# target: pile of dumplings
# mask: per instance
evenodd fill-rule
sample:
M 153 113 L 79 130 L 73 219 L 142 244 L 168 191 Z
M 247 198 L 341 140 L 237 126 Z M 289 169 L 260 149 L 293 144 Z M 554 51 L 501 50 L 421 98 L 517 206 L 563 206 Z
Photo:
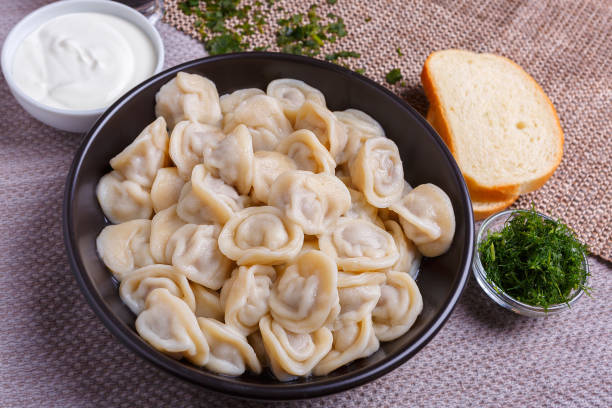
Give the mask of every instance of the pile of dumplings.
M 375 119 L 358 110 L 329 111 L 323 93 L 301 81 L 286 78 L 272 81 L 265 90 L 243 89 L 219 97 L 215 84 L 202 76 L 181 72 L 157 92 L 155 110 L 157 119 L 143 130 L 131 144 L 109 162 L 113 170 L 101 178 L 97 187 L 97 199 L 110 224 L 97 237 L 97 252 L 118 281 L 121 299 L 137 316 L 135 323 L 138 334 L 156 349 L 178 359 L 182 358 L 216 373 L 237 377 L 247 370 L 260 374 L 265 366 L 282 382 L 309 375 L 323 375 L 378 350 L 380 341 L 392 341 L 408 331 L 422 310 L 422 298 L 414 279 L 422 255 L 432 257 L 448 251 L 456 228 L 453 208 L 446 193 L 431 183 L 412 188 L 405 180 L 398 148 Z

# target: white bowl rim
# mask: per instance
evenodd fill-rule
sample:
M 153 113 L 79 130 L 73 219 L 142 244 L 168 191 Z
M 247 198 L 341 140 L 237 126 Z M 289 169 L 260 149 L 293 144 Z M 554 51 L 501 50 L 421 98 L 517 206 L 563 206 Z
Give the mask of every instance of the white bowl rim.
M 124 14 L 131 15 L 141 23 L 137 26 L 142 30 L 142 25 L 147 25 L 151 27 L 151 32 L 143 31 L 146 36 L 150 39 L 157 54 L 157 62 L 152 75 L 159 73 L 163 67 L 164 59 L 164 49 L 163 42 L 159 33 L 152 23 L 143 15 L 132 8 L 119 2 L 106 0 L 62 0 L 41 7 L 28 14 L 24 17 L 11 29 L 2 46 L 1 59 L 1 67 L 4 78 L 11 90 L 24 100 L 42 110 L 48 111 L 57 114 L 84 117 L 94 115 L 99 115 L 105 111 L 113 102 L 102 108 L 83 110 L 76 110 L 53 107 L 40 102 L 27 94 L 15 83 L 12 77 L 12 66 L 13 58 L 9 62 L 7 45 L 14 40 L 15 32 L 37 16 L 56 8 L 62 8 L 66 9 L 65 15 L 75 12 L 70 7 L 90 4 L 103 5 L 109 9 L 121 10 Z

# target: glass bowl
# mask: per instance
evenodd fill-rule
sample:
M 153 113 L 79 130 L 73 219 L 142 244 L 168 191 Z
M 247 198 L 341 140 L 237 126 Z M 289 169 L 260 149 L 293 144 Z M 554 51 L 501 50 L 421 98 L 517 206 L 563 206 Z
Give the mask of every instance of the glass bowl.
M 496 303 L 504 308 L 521 315 L 532 317 L 541 317 L 566 311 L 580 299 L 584 293 L 584 289 L 577 289 L 572 292 L 570 300 L 566 303 L 550 305 L 546 310 L 545 308 L 524 303 L 506 294 L 503 290 L 493 283 L 488 281 L 485 270 L 480 259 L 479 247 L 482 240 L 486 239 L 488 231 L 498 231 L 502 229 L 506 221 L 517 214 L 527 210 L 506 210 L 490 216 L 482 222 L 476 238 L 472 269 L 475 277 L 478 283 L 485 293 Z M 584 284 L 588 283 L 589 267 L 587 256 L 583 252 L 583 265 L 587 272 Z M 544 214 L 537 212 L 539 216 L 546 219 L 553 220 L 552 218 Z

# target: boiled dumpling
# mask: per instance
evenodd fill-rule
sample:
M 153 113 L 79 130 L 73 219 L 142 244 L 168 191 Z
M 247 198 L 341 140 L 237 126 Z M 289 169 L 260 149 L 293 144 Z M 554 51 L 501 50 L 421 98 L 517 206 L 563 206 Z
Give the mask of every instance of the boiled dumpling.
M 418 186 L 402 197 L 400 201 L 393 204 L 390 208 L 400 216 L 400 222 L 407 237 L 414 242 L 420 252 L 426 256 L 433 257 L 445 253 L 451 245 L 455 231 L 455 217 L 451 201 L 445 192 L 434 184 L 427 183 Z
M 334 330 L 343 326 L 356 323 L 360 321 L 366 317 L 370 316 L 380 297 L 381 293 L 381 289 L 380 285 L 384 283 L 386 278 L 384 273 L 376 272 L 365 272 L 356 274 L 341 272 L 338 273 L 338 292 L 339 296 L 340 312 L 335 321 L 333 326 Z
M 248 336 L 247 335 L 247 340 L 253 349 L 259 361 L 263 367 L 269 366 L 269 359 L 267 355 L 259 327 L 258 324 L 257 330 Z
M 391 341 L 401 336 L 409 330 L 422 310 L 423 306 L 422 298 L 419 290 L 415 282 L 407 272 L 389 271 L 386 274 L 387 278 L 385 283 L 381 286 L 381 296 L 377 304 L 372 313 L 374 327 L 377 338 L 381 341 Z
M 269 204 L 282 210 L 286 217 L 301 226 L 306 234 L 313 235 L 322 233 L 335 223 L 337 219 L 350 208 L 350 194 L 346 186 L 334 176 L 326 174 L 316 174 L 309 172 L 296 170 L 283 173 L 275 180 L 270 189 Z
M 254 160 L 253 149 L 253 143 L 251 135 L 247 127 L 243 125 L 239 125 L 221 141 L 216 146 L 210 153 L 206 155 L 205 165 L 215 177 L 219 177 L 226 183 L 235 187 L 239 194 L 248 194 L 251 188 L 253 180 L 253 164 Z
M 349 188 L 349 190 L 351 197 L 351 205 L 348 211 L 343 215 L 348 218 L 359 219 L 370 221 L 378 226 L 383 227 L 384 225 L 382 221 L 378 216 L 378 209 L 368 203 L 363 194 L 355 189 Z
M 279 101 L 287 118 L 293 123 L 295 123 L 297 113 L 307 99 L 308 100 L 322 106 L 326 106 L 325 98 L 322 92 L 302 81 L 294 79 L 283 78 L 274 80 L 268 84 L 266 92 L 268 96 L 271 96 Z
M 319 238 L 320 249 L 335 259 L 339 269 L 346 271 L 370 271 L 388 268 L 397 262 L 400 254 L 392 236 L 385 230 L 366 220 L 341 217 L 334 227 L 322 234 Z
M 246 88 L 235 91 L 230 94 L 225 94 L 220 97 L 220 102 L 222 114 L 225 115 L 234 111 L 242 102 L 251 97 L 257 95 L 265 95 L 265 92 L 258 88 Z
M 226 114 L 223 119 L 223 129 L 225 133 L 229 133 L 235 129 L 238 125 L 243 124 L 247 126 L 252 135 L 254 151 L 267 150 L 274 150 L 280 141 L 289 135 L 293 130 L 290 122 L 284 115 L 281 107 L 277 100 L 266 95 L 254 95 L 244 100 L 237 106 L 235 110 Z
M 285 266 L 284 270 L 280 271 L 269 300 L 271 314 L 275 321 L 286 329 L 295 333 L 310 333 L 333 321 L 339 311 L 339 305 L 337 285 L 337 268 L 332 259 L 320 251 L 312 250 L 303 253 Z
M 332 347 L 329 352 L 314 368 L 313 373 L 316 375 L 326 375 L 336 369 L 357 359 L 368 357 L 379 349 L 379 342 L 375 334 L 372 322 L 371 315 L 367 314 L 364 318 L 357 322 L 347 324 L 332 331 L 333 339 Z
M 179 72 L 176 77 L 161 87 L 155 98 L 156 102 L 155 109 L 156 116 L 163 116 L 166 120 L 170 129 L 173 129 L 178 122 L 185 120 L 215 125 L 219 123 L 221 119 L 221 111 L 218 93 L 215 84 L 208 79 L 196 74 L 191 74 L 184 72 Z
M 189 282 L 190 286 L 193 292 L 195 301 L 195 313 L 196 317 L 203 317 L 215 319 L 223 322 L 224 312 L 220 302 L 219 295 L 218 293 L 194 282 Z
M 256 201 L 267 204 L 269 195 L 270 188 L 273 183 L 280 174 L 286 171 L 295 170 L 296 166 L 293 160 L 286 156 L 277 152 L 263 151 L 259 151 L 254 154 L 254 171 L 252 196 Z
M 198 164 L 202 163 L 203 160 L 210 152 L 225 136 L 218 127 L 189 121 L 181 121 L 174 128 L 171 135 L 169 153 L 172 160 L 176 166 L 181 177 L 187 181 L 191 176 L 193 168 Z
M 168 156 L 169 140 L 166 128 L 166 124 L 163 118 L 158 118 L 141 132 L 136 139 L 121 152 L 110 160 L 111 167 L 119 173 L 126 179 L 137 183 L 146 188 L 150 188 L 159 169 L 166 166 L 168 162 Z
M 393 236 L 399 251 L 399 257 L 397 262 L 389 268 L 392 270 L 406 272 L 408 272 L 414 279 L 416 276 L 421 256 L 412 242 L 406 238 L 400 225 L 396 221 L 390 220 L 384 221 L 385 229 Z
M 367 140 L 363 145 L 350 166 L 350 171 L 353 182 L 364 195 L 369 203 L 374 206 L 379 208 L 383 208 L 387 207 L 396 201 L 401 197 L 404 186 L 404 176 L 402 164 L 398 149 L 394 142 L 386 138 L 379 137 Z
M 159 212 L 177 203 L 180 196 L 180 193 L 185 183 L 178 173 L 177 168 L 173 167 L 159 169 L 153 183 L 151 190 L 151 199 L 155 212 Z
M 120 281 L 137 269 L 143 266 L 154 264 L 149 245 L 149 240 L 151 232 L 151 220 L 134 220 L 119 224 L 106 226 L 97 237 L 96 244 L 98 253 L 107 267 L 112 271 L 114 276 Z
M 308 376 L 312 370 L 332 348 L 333 337 L 331 332 L 327 327 L 322 327 L 311 333 L 292 333 L 284 328 L 269 316 L 265 316 L 260 321 L 259 325 L 266 352 L 270 360 L 270 364 L 276 376 L 281 380 L 289 380 L 293 376 Z
M 347 132 L 344 124 L 337 119 L 331 111 L 324 106 L 307 100 L 298 111 L 295 124 L 295 129 L 307 129 L 312 131 L 323 145 L 327 148 L 333 159 L 338 163 L 338 158 L 340 158 L 347 142 Z
M 194 191 L 192 182 L 188 181 L 184 186 L 181 191 L 177 205 L 176 210 L 177 215 L 186 223 L 199 224 L 208 224 L 221 223 L 213 209 L 209 208 Z M 235 192 L 236 197 L 239 195 Z M 219 182 L 223 183 L 220 179 Z
M 204 318 L 200 317 L 197 320 L 209 346 L 210 351 L 208 361 L 205 365 L 206 368 L 217 373 L 232 376 L 238 376 L 244 373 L 247 367 L 253 372 L 257 374 L 261 373 L 261 366 L 253 349 L 247 341 L 246 337 L 238 332 L 232 327 L 210 318 Z
M 157 213 L 153 218 L 151 222 L 150 247 L 152 256 L 156 263 L 163 264 L 171 264 L 171 259 L 166 258 L 166 246 L 171 236 L 180 228 L 186 224 L 176 213 L 176 205 L 173 205 L 168 208 Z
M 191 181 L 184 186 L 180 196 L 177 208 L 177 214 L 184 220 L 191 223 L 200 224 L 208 224 L 212 223 L 222 225 L 231 217 L 233 213 L 243 208 L 248 202 L 248 197 L 239 195 L 236 190 L 219 179 L 214 177 L 200 164 L 193 168 Z
M 293 160 L 299 170 L 303 170 L 310 171 L 314 173 L 321 173 L 334 174 L 336 163 L 330 154 L 317 138 L 314 133 L 309 130 L 301 129 L 294 132 L 288 137 L 280 142 L 277 148 L 277 151 L 287 156 Z
M 282 214 L 277 208 L 266 206 L 248 208 L 236 213 L 224 226 L 219 237 L 219 248 L 227 257 L 234 260 L 240 265 L 276 265 L 281 264 L 294 257 L 299 251 L 302 246 L 304 237 L 302 229 L 298 225 L 287 219 Z
M 224 306 L 225 312 L 225 323 L 233 327 L 245 336 L 250 334 L 258 330 L 259 320 L 268 313 L 269 309 L 268 301 L 272 284 L 276 277 L 276 272 L 274 268 L 270 266 L 258 265 L 249 267 L 241 266 L 240 268 L 233 271 L 231 278 L 226 281 L 221 292 L 221 301 Z
M 231 272 L 232 264 L 219 250 L 217 242 L 219 227 L 212 225 L 203 225 L 187 224 L 176 231 L 171 237 L 166 247 L 166 258 L 172 260 L 172 265 L 182 272 L 191 280 L 213 290 L 219 290 Z
M 121 283 L 119 293 L 122 300 L 130 309 L 133 313 L 138 314 L 145 308 L 145 301 L 149 293 L 158 288 L 166 288 L 171 294 L 180 298 L 189 306 L 191 310 L 195 311 L 195 301 L 194 294 L 185 275 L 171 266 L 158 264 L 156 265 L 150 265 L 136 270 L 125 278 Z
M 344 124 L 347 130 L 347 143 L 339 159 L 339 163 L 351 163 L 366 140 L 376 137 L 385 137 L 385 133 L 381 125 L 373 118 L 360 110 L 354 109 L 346 109 L 348 110 L 334 112 L 335 117 Z
M 203 366 L 209 360 L 209 346 L 200 328 L 193 312 L 185 302 L 172 294 L 166 288 L 156 288 L 146 297 L 145 309 L 140 313 L 135 322 L 136 329 L 140 336 L 155 348 L 176 358 L 184 357 L 196 365 Z
M 126 179 L 116 171 L 112 171 L 101 178 L 97 185 L 96 192 L 97 198 L 104 214 L 111 222 L 116 224 L 137 219 L 148 219 L 151 217 L 153 210 L 150 192 L 137 183 Z

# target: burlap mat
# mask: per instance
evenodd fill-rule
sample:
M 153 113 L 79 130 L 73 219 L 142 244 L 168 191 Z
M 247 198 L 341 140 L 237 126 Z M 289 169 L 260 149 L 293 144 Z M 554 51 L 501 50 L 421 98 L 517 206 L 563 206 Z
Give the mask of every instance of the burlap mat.
M 422 113 L 426 113 L 427 103 L 420 84 L 420 74 L 423 62 L 432 51 L 449 48 L 461 48 L 481 52 L 491 52 L 509 57 L 525 68 L 542 86 L 556 106 L 565 134 L 564 159 L 554 175 L 541 190 L 521 197 L 513 206 L 527 209 L 533 201 L 538 210 L 562 219 L 576 230 L 581 239 L 589 243 L 592 253 L 612 261 L 612 181 L 612 77 L 610 62 L 612 55 L 612 1 L 595 2 L 570 0 L 538 1 L 426 1 L 410 2 L 403 0 L 338 0 L 335 5 L 328 5 L 326 1 L 286 0 L 275 3 L 269 25 L 261 36 L 251 37 L 253 46 L 273 45 L 270 50 L 277 51 L 274 34 L 278 28 L 275 20 L 286 15 L 305 11 L 313 2 L 320 5 L 320 16 L 330 11 L 344 18 L 350 34 L 335 44 L 324 47 L 324 52 L 343 50 L 358 51 L 363 57 L 350 62 L 351 66 L 365 68 L 365 75 L 386 85 L 384 79 L 386 73 L 393 68 L 400 68 L 408 86 L 390 87 Z M 193 26 L 194 17 L 187 17 L 175 7 L 176 0 L 169 0 L 165 21 L 196 38 L 200 38 Z M 276 7 L 283 7 L 285 12 L 276 11 Z M 398 56 L 398 46 L 404 55 Z
M 80 140 L 80 136 L 57 131 L 34 120 L 18 106 L 2 77 L 0 86 L 0 407 L 266 407 L 272 404 L 249 402 L 218 395 L 170 376 L 134 355 L 105 329 L 84 300 L 67 263 L 61 229 L 61 210 L 65 177 Z M 609 300 L 612 296 L 611 266 L 591 257 L 593 298 L 582 299 L 570 313 L 543 319 L 530 319 L 516 316 L 492 304 L 472 279 L 448 322 L 432 342 L 404 365 L 378 380 L 348 392 L 316 400 L 271 405 L 275 407 L 328 407 L 343 408 L 366 407 L 612 407 L 612 318 Z M 476 9 L 465 5 L 451 10 L 432 4 L 418 3 L 413 14 L 403 11 L 407 26 L 414 26 L 414 21 L 429 21 L 440 29 L 470 35 L 455 28 L 465 16 L 478 15 L 482 25 L 497 27 L 502 25 L 489 6 Z M 166 49 L 166 67 L 205 55 L 200 44 L 165 24 L 159 24 Z M 0 43 L 14 24 L 45 1 L 4 0 L 0 5 Z M 602 78 L 590 74 L 594 85 L 579 82 L 577 108 L 582 103 L 591 107 L 592 120 L 599 119 L 606 127 L 602 95 L 596 97 L 593 86 L 604 84 Z M 584 22 L 586 31 L 604 30 L 605 23 L 596 13 L 597 6 L 587 4 L 580 7 L 594 10 Z M 560 68 L 578 77 L 602 68 L 575 65 Z M 539 2 L 519 7 L 518 15 L 544 12 Z M 566 130 L 578 117 L 566 115 Z M 595 115 L 594 97 L 599 98 L 599 116 Z M 418 44 L 431 35 L 422 34 L 413 40 Z M 437 42 L 438 48 L 459 44 Z M 592 152 L 587 160 L 596 160 L 598 152 Z M 417 84 L 416 75 L 409 80 Z

